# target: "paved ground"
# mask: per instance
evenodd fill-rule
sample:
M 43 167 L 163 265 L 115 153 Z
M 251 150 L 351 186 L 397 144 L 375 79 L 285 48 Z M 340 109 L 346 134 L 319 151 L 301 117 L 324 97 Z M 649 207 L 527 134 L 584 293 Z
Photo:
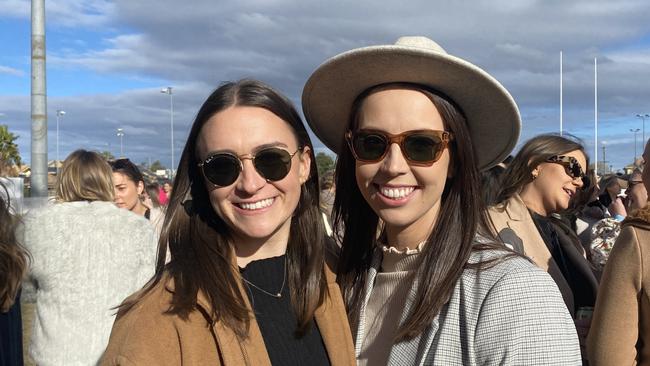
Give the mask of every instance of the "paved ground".
M 34 361 L 30 358 L 28 354 L 29 346 L 29 342 L 31 335 L 34 320 L 35 312 L 35 303 L 31 302 L 23 301 L 21 303 L 21 312 L 23 323 L 23 340 L 24 366 L 35 366 Z

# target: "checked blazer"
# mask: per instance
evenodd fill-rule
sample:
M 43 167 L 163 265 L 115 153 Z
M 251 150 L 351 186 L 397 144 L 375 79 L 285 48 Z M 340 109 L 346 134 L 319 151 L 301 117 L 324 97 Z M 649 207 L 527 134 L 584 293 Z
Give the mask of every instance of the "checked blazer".
M 556 284 L 548 274 L 522 257 L 510 257 L 481 270 L 466 269 L 456 284 L 450 299 L 428 328 L 416 338 L 393 345 L 388 361 L 390 365 L 581 365 L 580 349 L 574 324 Z M 365 286 L 359 319 L 351 325 L 354 332 L 356 356 L 360 355 L 366 325 L 364 315 L 376 275 L 380 269 L 382 258 L 382 250 L 376 249 L 374 255 Z M 474 252 L 468 262 L 477 263 L 505 255 L 502 251 L 488 250 Z M 401 318 L 402 323 L 410 313 L 417 287 L 415 282 L 405 302 Z

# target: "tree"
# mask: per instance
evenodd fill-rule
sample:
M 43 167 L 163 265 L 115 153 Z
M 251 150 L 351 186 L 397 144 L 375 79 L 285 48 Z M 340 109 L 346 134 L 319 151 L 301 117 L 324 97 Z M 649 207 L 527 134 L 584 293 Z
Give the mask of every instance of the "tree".
M 104 159 L 108 161 L 115 160 L 115 158 L 113 154 L 111 152 L 107 151 L 101 151 L 103 152 L 98 152 Z
M 0 176 L 17 176 L 19 172 L 19 167 L 22 163 L 18 147 L 15 141 L 20 137 L 8 131 L 8 125 L 0 125 Z
M 155 173 L 158 170 L 166 170 L 166 168 L 161 164 L 159 160 L 157 160 L 153 162 L 150 167 L 150 170 Z
M 316 156 L 316 162 L 319 176 L 323 176 L 326 172 L 333 170 L 334 170 L 334 161 L 332 157 L 323 152 L 319 152 Z

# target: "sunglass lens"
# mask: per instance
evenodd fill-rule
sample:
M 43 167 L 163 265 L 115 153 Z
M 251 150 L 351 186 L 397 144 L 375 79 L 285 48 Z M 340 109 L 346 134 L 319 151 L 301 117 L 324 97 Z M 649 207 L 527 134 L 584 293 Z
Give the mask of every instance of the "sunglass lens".
M 426 135 L 419 135 L 415 134 L 407 137 L 404 141 L 403 145 L 404 149 L 404 152 L 410 160 L 418 162 L 432 162 L 436 160 L 440 151 L 441 151 L 442 143 L 441 139 Z
M 286 151 L 281 149 L 273 148 L 272 149 L 264 150 L 259 152 L 255 155 L 254 164 L 257 171 L 265 178 L 271 181 L 278 181 L 286 177 L 290 170 L 291 166 L 291 155 Z
M 369 133 L 359 133 L 354 136 L 353 141 L 353 147 L 357 156 L 363 160 L 378 160 L 383 156 L 387 148 L 387 142 L 385 137 L 379 134 Z
M 219 186 L 227 186 L 235 182 L 240 174 L 241 166 L 237 157 L 229 154 L 219 154 L 214 156 L 207 162 L 203 166 L 203 172 L 207 179 L 212 183 Z

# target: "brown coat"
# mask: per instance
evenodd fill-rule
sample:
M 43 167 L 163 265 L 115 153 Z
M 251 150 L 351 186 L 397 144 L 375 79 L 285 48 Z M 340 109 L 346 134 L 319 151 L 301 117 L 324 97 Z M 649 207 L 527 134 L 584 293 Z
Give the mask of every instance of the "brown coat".
M 623 222 L 621 231 L 616 241 L 604 270 L 587 345 L 590 365 L 650 365 L 650 206 L 631 215 Z
M 489 215 L 496 229 L 496 233 L 506 241 L 501 234 L 503 230 L 507 228 L 511 229 L 514 233 L 521 241 L 523 245 L 523 253 L 528 257 L 539 267 L 549 273 L 556 283 L 571 314 L 574 315 L 574 299 L 572 291 L 568 283 L 564 277 L 559 267 L 553 259 L 552 256 L 538 230 L 525 204 L 518 194 L 515 195 L 503 203 L 489 208 Z
M 171 300 L 170 281 L 165 285 L 159 284 L 136 305 L 132 310 L 125 314 L 119 314 L 113 327 L 108 347 L 100 365 L 222 365 L 226 366 L 243 365 L 266 366 L 271 364 L 258 324 L 252 319 L 248 338 L 244 341 L 238 340 L 233 331 L 218 321 L 210 328 L 209 319 L 203 314 L 209 314 L 210 307 L 203 294 L 199 293 L 197 301 L 200 311 L 192 311 L 186 321 L 177 316 L 165 314 Z M 316 310 L 315 319 L 332 365 L 355 365 L 355 354 L 346 313 L 339 288 L 335 281 L 334 274 L 327 268 L 325 269 L 328 286 L 328 296 L 323 305 Z M 250 303 L 246 300 L 246 305 L 251 308 Z

